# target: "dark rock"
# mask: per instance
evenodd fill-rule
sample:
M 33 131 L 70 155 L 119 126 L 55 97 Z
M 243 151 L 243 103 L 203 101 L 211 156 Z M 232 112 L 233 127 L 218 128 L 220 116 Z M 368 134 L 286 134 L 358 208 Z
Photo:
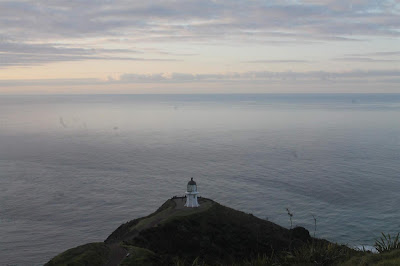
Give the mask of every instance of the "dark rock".
M 293 238 L 296 239 L 301 240 L 303 242 L 309 242 L 311 239 L 311 237 L 308 230 L 303 227 L 296 227 L 290 230 Z

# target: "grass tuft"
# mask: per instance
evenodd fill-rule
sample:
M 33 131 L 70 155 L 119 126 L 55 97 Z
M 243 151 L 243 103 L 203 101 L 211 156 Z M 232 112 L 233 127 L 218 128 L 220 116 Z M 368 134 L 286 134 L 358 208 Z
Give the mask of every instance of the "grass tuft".
M 388 252 L 393 250 L 400 249 L 399 232 L 393 239 L 390 234 L 387 234 L 381 233 L 382 235 L 383 236 L 376 240 L 374 246 L 379 253 L 381 253 Z

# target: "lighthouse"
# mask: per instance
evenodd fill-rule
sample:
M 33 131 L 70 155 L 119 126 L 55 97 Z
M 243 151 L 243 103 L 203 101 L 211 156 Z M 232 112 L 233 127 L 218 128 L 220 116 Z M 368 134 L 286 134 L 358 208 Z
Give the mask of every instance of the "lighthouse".
M 198 207 L 201 205 L 199 205 L 197 200 L 197 196 L 199 193 L 197 190 L 197 186 L 195 181 L 191 178 L 187 185 L 187 192 L 185 192 L 186 196 L 186 204 L 183 206 L 190 207 Z

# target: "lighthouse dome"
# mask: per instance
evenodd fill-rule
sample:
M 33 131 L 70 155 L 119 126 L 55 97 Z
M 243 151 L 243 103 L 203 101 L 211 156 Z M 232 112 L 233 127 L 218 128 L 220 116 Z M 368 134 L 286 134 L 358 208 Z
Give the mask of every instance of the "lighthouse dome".
M 187 187 L 187 192 L 197 192 L 197 187 L 196 183 L 193 179 L 192 177 L 191 180 L 188 182 Z
M 191 179 L 188 183 L 188 185 L 196 185 L 196 183 L 193 179 L 192 177 Z

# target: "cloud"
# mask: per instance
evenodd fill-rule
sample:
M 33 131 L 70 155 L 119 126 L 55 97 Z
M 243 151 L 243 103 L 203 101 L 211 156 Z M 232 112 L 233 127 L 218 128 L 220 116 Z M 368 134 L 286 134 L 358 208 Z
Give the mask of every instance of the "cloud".
M 139 59 L 131 54 L 138 52 L 133 49 L 124 49 L 106 50 L 105 47 L 120 47 L 120 43 L 109 41 L 126 38 L 131 43 L 167 42 L 194 43 L 222 42 L 226 45 L 250 42 L 257 42 L 282 45 L 303 43 L 357 41 L 372 38 L 385 37 L 396 38 L 400 37 L 400 5 L 397 1 L 385 0 L 380 1 L 338 0 L 318 1 L 314 0 L 284 1 L 273 0 L 269 1 L 258 0 L 250 1 L 241 0 L 233 1 L 158 0 L 152 1 L 100 0 L 62 0 L 58 1 L 36 0 L 14 0 L 12 1 L 0 1 L 0 43 L 2 66 L 30 64 L 42 64 L 48 62 L 95 59 L 122 60 L 122 57 L 131 57 L 126 60 L 149 60 L 144 58 Z M 110 40 L 100 48 L 102 42 L 99 38 Z M 179 53 L 171 53 L 164 56 L 179 56 Z M 171 60 L 161 56 L 160 60 Z M 60 46 L 59 41 L 65 43 Z
M 263 82 L 267 84 L 274 81 L 283 82 L 308 82 L 312 81 L 323 82 L 356 82 L 360 83 L 381 82 L 385 82 L 398 83 L 400 79 L 400 70 L 357 70 L 342 72 L 311 71 L 307 72 L 293 72 L 289 71 L 283 72 L 256 71 L 237 73 L 238 72 L 215 74 L 171 73 L 160 73 L 146 74 L 126 73 L 119 76 L 119 78 L 113 78 L 109 77 L 107 80 L 93 79 L 45 79 L 23 80 L 0 80 L 0 87 L 27 86 L 69 86 L 92 85 L 139 84 L 149 83 L 156 84 L 186 83 L 191 84 L 210 82 L 214 83 L 235 82 L 245 82 L 248 84 Z
M 361 56 L 374 56 L 385 57 L 400 56 L 400 51 L 388 51 L 384 52 L 380 52 L 366 53 L 348 54 L 345 56 L 356 56 L 354 57 Z
M 58 45 L 56 44 L 31 44 L 17 43 L 6 41 L 0 39 L 0 67 L 13 66 L 19 66 L 35 65 L 54 62 L 92 60 L 111 60 L 134 61 L 180 61 L 176 59 L 162 58 L 153 58 L 133 57 L 130 55 L 141 53 L 140 51 L 125 49 L 105 49 L 107 48 L 98 49 L 78 48 Z M 128 56 L 121 56 L 122 53 Z
M 6 88 L 20 86 L 65 86 L 63 85 L 70 86 L 93 85 L 98 84 L 105 83 L 99 79 L 7 79 L 9 80 L 5 79 L 4 80 L 0 80 L 0 87 L 4 87 Z
M 400 62 L 400 58 L 398 59 L 378 59 L 366 57 L 343 57 L 341 58 L 336 58 L 333 60 L 340 61 L 357 62 L 367 62 L 371 63 L 378 62 Z
M 234 1 L 215 1 L 207 0 L 201 1 L 187 0 L 165 1 L 149 1 L 145 2 L 116 0 L 112 1 L 103 0 L 95 1 L 47 1 L 43 0 L 27 1 L 1 1 L 0 6 L 0 28 L 7 29 L 8 33 L 18 39 L 53 38 L 76 38 L 102 36 L 124 36 L 132 34 L 140 39 L 152 38 L 156 35 L 165 39 L 184 38 L 191 38 L 197 40 L 212 36 L 219 38 L 226 36 L 233 37 L 249 32 L 258 37 L 274 37 L 275 33 L 303 35 L 307 39 L 319 39 L 351 37 L 355 35 L 380 36 L 398 36 L 400 8 L 396 2 L 387 0 L 377 1 L 267 1 L 256 0 L 251 2 L 242 0 Z
M 113 79 L 109 79 L 110 82 L 127 83 L 129 83 L 134 82 L 132 83 L 141 82 L 161 82 L 166 80 L 166 78 L 163 73 L 145 74 L 125 73 L 127 74 L 122 74 L 118 80 Z
M 272 64 L 276 63 L 280 64 L 278 63 L 310 63 L 313 61 L 305 60 L 252 60 L 250 61 L 243 61 L 243 63 L 264 63 L 268 64 L 272 63 Z

